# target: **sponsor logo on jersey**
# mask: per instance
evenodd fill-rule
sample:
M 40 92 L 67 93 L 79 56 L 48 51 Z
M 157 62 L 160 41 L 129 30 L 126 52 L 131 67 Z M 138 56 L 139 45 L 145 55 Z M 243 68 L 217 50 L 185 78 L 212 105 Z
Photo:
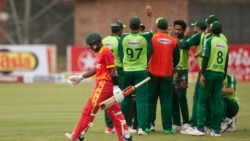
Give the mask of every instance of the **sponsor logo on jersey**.
M 127 43 L 131 46 L 139 46 L 140 44 L 140 42 L 138 41 L 130 41 Z
M 158 38 L 158 42 L 162 44 L 170 44 L 171 42 L 171 40 L 164 38 Z
M 219 48 L 225 48 L 225 45 L 223 44 L 216 44 L 216 47 Z

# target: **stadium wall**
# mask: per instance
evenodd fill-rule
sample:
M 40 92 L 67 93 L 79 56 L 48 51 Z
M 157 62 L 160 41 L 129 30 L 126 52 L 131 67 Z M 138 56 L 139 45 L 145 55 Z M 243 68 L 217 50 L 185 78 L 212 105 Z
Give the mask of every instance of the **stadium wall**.
M 100 32 L 104 36 L 108 35 L 111 31 L 110 30 L 110 25 L 112 21 L 118 19 L 128 25 L 129 21 L 131 17 L 136 16 L 140 17 L 142 22 L 146 27 L 146 29 L 149 29 L 150 23 L 149 19 L 146 14 L 146 10 L 145 9 L 147 4 L 152 5 L 154 12 L 155 17 L 164 17 L 168 20 L 169 26 L 172 26 L 173 21 L 177 19 L 182 19 L 186 21 L 188 18 L 188 1 L 184 0 L 136 0 L 94 0 L 95 1 L 87 0 L 76 0 L 74 3 L 75 7 L 74 16 L 75 17 L 74 22 L 75 27 L 74 31 L 75 39 L 75 45 L 80 45 L 85 44 L 84 38 L 88 33 L 92 31 L 96 31 Z M 126 28 L 123 32 L 128 32 L 130 28 Z

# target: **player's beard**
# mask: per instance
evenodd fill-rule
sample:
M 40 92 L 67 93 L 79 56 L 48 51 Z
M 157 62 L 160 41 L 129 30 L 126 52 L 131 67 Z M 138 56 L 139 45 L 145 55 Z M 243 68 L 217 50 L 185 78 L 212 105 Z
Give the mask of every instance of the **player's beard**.
M 97 51 L 98 53 L 99 49 L 98 45 L 93 45 L 92 48 L 96 53 Z
M 91 47 L 91 48 L 94 52 L 98 52 L 102 46 L 101 42 L 99 43 L 92 44 L 90 47 Z

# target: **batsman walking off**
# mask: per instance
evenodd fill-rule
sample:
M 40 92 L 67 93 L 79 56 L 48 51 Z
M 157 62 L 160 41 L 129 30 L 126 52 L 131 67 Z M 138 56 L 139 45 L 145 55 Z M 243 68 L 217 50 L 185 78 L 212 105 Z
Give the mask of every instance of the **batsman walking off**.
M 119 104 L 124 98 L 123 94 L 121 90 L 118 86 L 118 76 L 114 61 L 114 57 L 112 51 L 107 47 L 102 44 L 102 39 L 99 33 L 92 32 L 86 36 L 86 42 L 89 46 L 89 48 L 98 54 L 97 62 L 96 63 L 95 68 L 81 75 L 77 76 L 70 76 L 68 82 L 70 85 L 75 86 L 80 83 L 80 81 L 91 76 L 96 75 L 96 82 L 92 93 L 84 107 L 83 106 L 82 114 L 77 125 L 72 134 L 70 133 L 65 133 L 65 135 L 69 140 L 74 141 L 84 141 L 84 135 L 93 124 L 95 116 L 99 109 L 99 103 L 113 96 L 115 97 L 116 103 L 107 109 L 107 112 L 109 117 L 113 123 L 118 137 L 118 141 L 132 141 L 132 136 L 124 131 L 123 127 L 126 123 L 124 119 L 124 116 L 121 111 Z

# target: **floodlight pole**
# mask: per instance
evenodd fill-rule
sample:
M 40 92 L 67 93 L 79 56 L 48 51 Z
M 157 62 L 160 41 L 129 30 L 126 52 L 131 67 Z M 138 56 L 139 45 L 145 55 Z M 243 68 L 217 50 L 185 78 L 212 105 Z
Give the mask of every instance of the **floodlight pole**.
M 18 43 L 23 43 L 23 35 L 21 29 L 20 22 L 17 12 L 16 6 L 14 0 L 9 0 L 11 9 L 14 22 L 17 35 Z
M 31 0 L 25 0 L 25 9 L 24 13 L 25 11 L 24 16 L 24 26 L 23 24 L 24 32 L 24 43 L 27 44 L 29 43 L 29 32 L 30 26 L 29 28 L 30 22 L 30 12 L 31 4 Z

